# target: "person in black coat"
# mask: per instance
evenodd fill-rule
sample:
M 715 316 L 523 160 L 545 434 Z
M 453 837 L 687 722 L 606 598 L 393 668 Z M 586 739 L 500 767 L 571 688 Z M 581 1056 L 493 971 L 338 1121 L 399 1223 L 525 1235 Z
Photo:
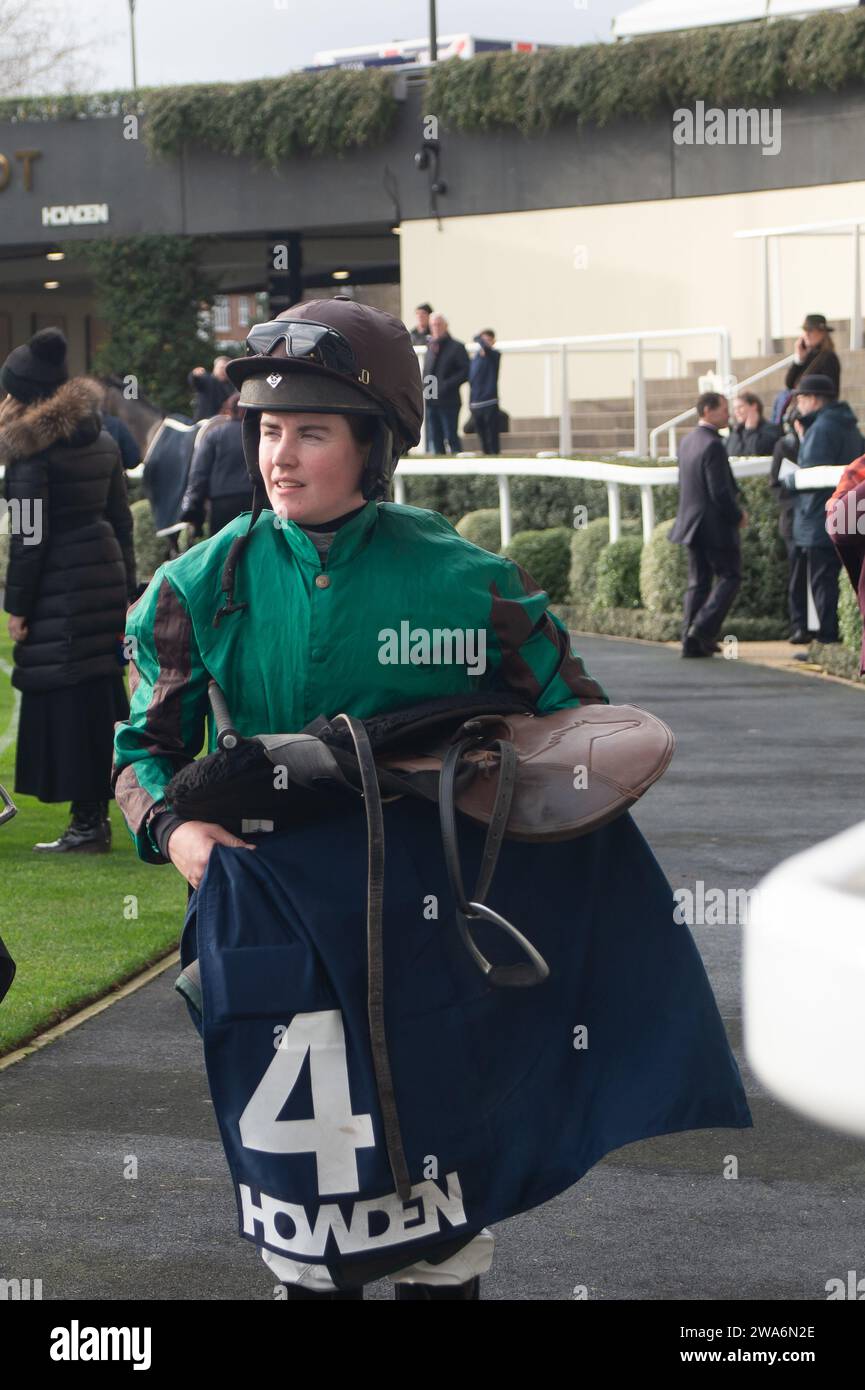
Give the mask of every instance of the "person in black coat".
M 460 451 L 458 420 L 461 407 L 460 387 L 468 380 L 470 366 L 468 354 L 463 343 L 450 337 L 447 319 L 440 313 L 434 313 L 430 319 L 431 338 L 424 361 L 423 371 L 426 406 L 427 450 L 434 454 L 444 454 L 446 443 L 449 452 L 454 455 Z
M 669 540 L 687 546 L 689 567 L 688 586 L 685 594 L 682 636 L 684 657 L 708 657 L 718 650 L 717 636 L 742 583 L 739 529 L 748 519 L 739 504 L 737 487 L 719 431 L 728 423 L 729 411 L 726 398 L 712 391 L 701 395 L 696 406 L 699 425 L 684 438 L 679 450 L 679 498 L 677 515 Z
M 188 377 L 188 384 L 196 395 L 193 416 L 194 423 L 211 418 L 219 413 L 226 399 L 235 391 L 226 374 L 226 368 L 229 358 L 225 356 L 219 356 L 214 359 L 213 371 L 209 372 L 202 366 L 195 367 Z
M 495 347 L 495 332 L 491 329 L 485 329 L 478 333 L 474 340 L 478 345 L 478 351 L 470 364 L 470 409 L 475 421 L 482 450 L 485 455 L 498 455 L 500 451 L 498 419 L 499 415 L 498 382 L 501 354 Z
M 102 412 L 102 424 L 118 445 L 124 470 L 129 470 L 138 466 L 142 460 L 141 452 L 135 438 L 123 420 L 116 416 Z
M 807 314 L 804 320 L 801 333 L 794 350 L 794 361 L 786 372 L 785 385 L 791 392 L 796 389 L 805 375 L 821 374 L 829 377 L 833 384 L 836 397 L 840 395 L 840 361 L 834 350 L 834 344 L 831 334 L 831 327 L 823 314 Z
M 429 326 L 430 316 L 433 311 L 432 306 L 425 302 L 416 307 L 415 312 L 416 319 L 415 326 L 410 333 L 412 345 L 423 346 L 428 344 L 431 335 Z
M 770 456 L 782 433 L 782 426 L 765 421 L 763 413 L 763 403 L 757 395 L 744 389 L 736 396 L 733 407 L 734 423 L 729 432 L 726 445 L 728 457 Z
M 65 337 L 49 327 L 12 352 L 0 369 L 0 385 L 8 394 L 0 406 L 0 461 L 5 467 L 5 494 L 12 522 L 5 599 L 10 637 L 15 641 L 12 683 L 22 694 L 17 750 L 15 790 L 47 802 L 71 800 L 71 826 L 56 840 L 35 845 L 40 852 L 105 852 L 111 847 L 108 816 L 114 721 L 127 718 L 129 709 L 122 672 L 126 656 L 123 645 L 127 605 L 137 594 L 131 514 L 119 448 L 102 426 L 99 408 L 103 388 L 87 378 L 68 379 Z
M 226 401 L 220 416 L 204 428 L 195 447 L 186 488 L 181 504 L 180 519 L 191 524 L 199 532 L 205 520 L 205 507 L 209 501 L 209 534 L 213 536 L 232 520 L 252 507 L 252 491 L 244 455 L 242 437 L 242 414 L 238 407 L 239 393 L 235 392 Z

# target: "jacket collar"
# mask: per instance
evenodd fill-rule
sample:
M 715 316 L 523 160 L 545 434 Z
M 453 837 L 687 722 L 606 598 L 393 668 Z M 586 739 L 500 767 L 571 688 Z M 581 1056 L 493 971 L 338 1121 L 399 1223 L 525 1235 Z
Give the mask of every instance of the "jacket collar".
M 361 512 L 337 531 L 327 556 L 327 568 L 331 570 L 350 561 L 372 538 L 372 534 L 378 520 L 378 503 L 369 500 Z M 274 513 L 274 524 L 282 533 L 286 541 L 300 561 L 321 569 L 321 558 L 310 537 L 295 521 L 278 519 Z
M 71 440 L 82 427 L 92 420 L 98 435 L 99 413 L 103 393 L 101 385 L 97 381 L 87 378 L 73 378 L 59 387 L 50 397 L 35 402 L 0 428 L 0 463 L 7 464 L 14 459 L 30 457 L 47 449 L 58 442 Z

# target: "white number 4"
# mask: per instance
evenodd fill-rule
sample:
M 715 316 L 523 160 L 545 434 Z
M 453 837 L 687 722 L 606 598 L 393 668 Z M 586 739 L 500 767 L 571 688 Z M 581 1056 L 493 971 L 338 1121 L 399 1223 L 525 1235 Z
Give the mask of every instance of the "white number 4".
M 245 1147 L 271 1153 L 315 1152 L 319 1194 L 349 1193 L 359 1191 L 356 1149 L 374 1147 L 371 1114 L 352 1114 L 343 1023 L 338 1009 L 296 1015 L 285 1031 L 273 1059 L 239 1119 L 241 1140 Z M 277 1119 L 299 1079 L 308 1051 L 310 1056 L 313 1119 Z

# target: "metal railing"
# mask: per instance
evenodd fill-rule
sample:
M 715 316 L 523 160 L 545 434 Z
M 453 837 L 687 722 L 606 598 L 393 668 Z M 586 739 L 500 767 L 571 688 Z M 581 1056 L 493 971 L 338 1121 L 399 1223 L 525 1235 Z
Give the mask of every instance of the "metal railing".
M 742 230 L 733 234 L 738 239 L 761 239 L 762 248 L 763 351 L 768 353 L 773 350 L 772 320 L 773 316 L 772 281 L 776 282 L 776 309 L 780 300 L 780 263 L 778 257 L 779 240 L 784 237 L 813 235 L 820 236 L 849 235 L 851 244 L 850 321 L 849 347 L 854 350 L 863 347 L 861 261 L 860 237 L 865 223 L 865 216 L 803 224 Z
M 650 539 L 655 525 L 653 488 L 667 484 L 678 485 L 678 466 L 645 466 L 609 463 L 605 461 L 543 458 L 461 458 L 419 461 L 412 458 L 401 461 L 394 477 L 394 501 L 401 504 L 406 502 L 405 482 L 408 478 L 424 476 L 492 476 L 498 481 L 501 543 L 507 545 L 512 537 L 512 512 L 509 479 L 514 476 L 570 478 L 604 482 L 606 488 L 610 541 L 621 539 L 621 486 L 635 486 L 640 488 L 643 543 Z M 731 460 L 732 473 L 738 478 L 767 475 L 771 465 L 771 457 Z
M 689 329 L 676 328 L 595 335 L 578 335 L 546 338 L 496 341 L 496 349 L 504 355 L 542 353 L 548 355 L 545 371 L 545 413 L 551 414 L 553 362 L 557 359 L 559 366 L 559 454 L 566 455 L 572 451 L 571 405 L 568 378 L 568 353 L 576 351 L 633 351 L 633 367 L 634 454 L 645 457 L 648 446 L 648 433 L 644 354 L 651 351 L 678 351 L 667 346 L 665 340 L 673 338 L 717 338 L 716 362 L 718 373 L 725 381 L 731 374 L 731 347 L 730 330 L 722 325 Z M 419 358 L 427 349 L 417 344 L 415 350 Z
M 696 416 L 696 407 L 691 407 L 652 429 L 649 438 L 649 457 L 658 458 L 658 439 L 665 430 L 668 434 L 668 457 L 675 457 L 676 449 L 676 429 L 679 424 Z M 727 388 L 723 393 L 731 400 L 743 389 L 787 366 L 795 359 L 792 353 L 786 357 L 777 361 L 753 374 L 742 381 L 727 380 Z

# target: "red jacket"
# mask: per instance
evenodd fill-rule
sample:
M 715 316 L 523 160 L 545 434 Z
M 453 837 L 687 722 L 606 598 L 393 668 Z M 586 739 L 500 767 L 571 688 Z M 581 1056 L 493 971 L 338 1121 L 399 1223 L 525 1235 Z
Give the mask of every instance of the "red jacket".
M 838 488 L 827 505 L 827 529 L 836 547 L 858 597 L 859 607 L 865 621 L 865 454 L 849 465 Z M 865 675 L 865 634 L 863 640 L 860 662 L 860 673 Z

